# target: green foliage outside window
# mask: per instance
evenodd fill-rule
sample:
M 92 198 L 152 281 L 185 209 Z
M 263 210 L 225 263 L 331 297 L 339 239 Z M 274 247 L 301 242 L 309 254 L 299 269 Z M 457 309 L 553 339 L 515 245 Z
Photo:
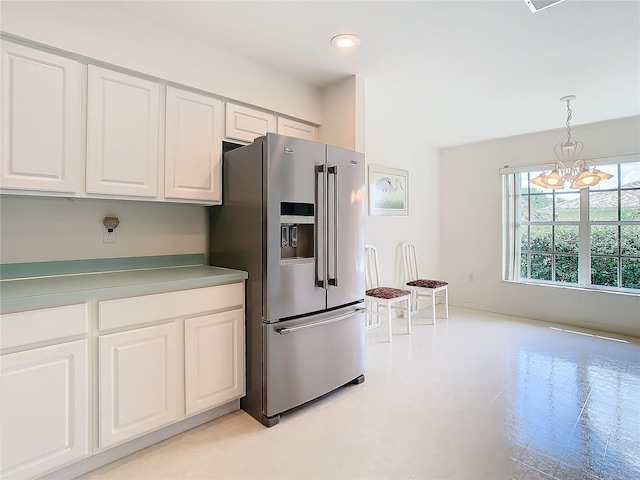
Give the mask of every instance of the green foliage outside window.
M 620 226 L 621 235 L 618 239 L 618 226 L 604 225 L 592 226 L 591 233 L 592 258 L 591 265 L 591 284 L 598 285 L 640 289 L 640 225 Z M 578 256 L 564 253 L 577 253 L 578 237 L 578 228 L 571 226 L 533 226 L 523 229 L 522 242 L 521 273 L 523 277 L 527 277 L 527 263 L 526 248 L 528 243 L 531 251 L 530 279 L 551 280 L 553 263 L 551 255 L 555 254 L 556 281 L 578 283 Z M 618 257 L 620 253 L 622 285 L 618 285 Z M 551 250 L 555 239 L 555 253 Z M 523 233 L 529 230 L 529 234 Z

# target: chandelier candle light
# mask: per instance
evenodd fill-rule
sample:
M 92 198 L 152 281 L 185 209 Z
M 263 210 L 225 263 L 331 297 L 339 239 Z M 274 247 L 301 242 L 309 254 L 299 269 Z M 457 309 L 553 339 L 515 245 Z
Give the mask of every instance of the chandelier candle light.
M 545 188 L 556 189 L 565 188 L 565 183 L 569 183 L 571 188 L 581 189 L 602 183 L 611 178 L 610 174 L 600 171 L 593 162 L 578 158 L 584 147 L 583 143 L 572 139 L 570 121 L 572 117 L 572 112 L 569 102 L 575 99 L 575 95 L 563 96 L 560 100 L 567 103 L 567 141 L 556 144 L 554 150 L 558 160 L 553 164 L 545 165 L 541 174 L 531 180 L 532 184 Z M 572 166 L 567 166 L 572 162 Z

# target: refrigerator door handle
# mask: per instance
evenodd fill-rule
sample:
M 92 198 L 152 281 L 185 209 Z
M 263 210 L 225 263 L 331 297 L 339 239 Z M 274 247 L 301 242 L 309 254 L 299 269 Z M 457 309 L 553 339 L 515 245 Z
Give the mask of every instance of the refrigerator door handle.
M 328 284 L 337 287 L 338 285 L 338 223 L 338 214 L 339 210 L 338 205 L 338 165 L 328 167 L 328 174 L 334 176 L 334 186 L 333 225 L 334 229 L 333 246 L 334 255 L 333 256 L 333 278 L 328 278 Z
M 276 332 L 282 335 L 290 334 L 299 331 L 305 330 L 322 326 L 344 320 L 352 317 L 355 315 L 360 314 L 366 312 L 366 308 L 358 308 L 352 312 L 336 317 L 321 321 L 298 325 L 293 327 L 287 327 L 276 329 Z
M 316 283 L 318 287 L 326 289 L 328 284 L 327 273 L 327 267 L 326 263 L 327 255 L 327 212 L 326 205 L 322 209 L 322 228 L 317 224 L 316 233 Z M 322 204 L 319 199 L 320 191 L 320 187 L 316 183 L 316 206 L 325 205 L 327 193 L 327 184 L 325 180 L 325 165 L 316 165 L 317 180 L 319 177 L 322 188 Z M 319 224 L 320 215 L 316 214 Z

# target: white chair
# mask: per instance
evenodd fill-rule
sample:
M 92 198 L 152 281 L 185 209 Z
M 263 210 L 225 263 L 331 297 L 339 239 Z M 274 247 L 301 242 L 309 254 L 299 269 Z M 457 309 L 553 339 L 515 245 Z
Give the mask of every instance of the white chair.
M 404 242 L 402 246 L 403 259 L 406 283 L 406 288 L 412 292 L 413 313 L 418 310 L 418 302 L 420 296 L 431 298 L 431 302 L 433 314 L 433 324 L 436 325 L 436 293 L 443 292 L 444 295 L 440 295 L 440 297 L 444 296 L 445 318 L 448 318 L 448 283 L 443 281 L 435 280 L 421 279 L 418 272 L 415 246 L 409 242 Z
M 367 306 L 366 323 L 366 330 L 380 327 L 380 317 L 385 315 L 388 319 L 388 326 L 389 342 L 392 342 L 392 333 L 391 310 L 394 309 L 404 310 L 407 321 L 407 333 L 411 336 L 411 292 L 407 290 L 403 290 L 389 287 L 381 287 L 379 277 L 378 258 L 376 248 L 370 245 L 366 245 L 365 250 L 366 262 L 365 301 Z M 379 312 L 381 306 L 386 307 L 386 313 Z M 372 320 L 375 316 L 375 322 Z

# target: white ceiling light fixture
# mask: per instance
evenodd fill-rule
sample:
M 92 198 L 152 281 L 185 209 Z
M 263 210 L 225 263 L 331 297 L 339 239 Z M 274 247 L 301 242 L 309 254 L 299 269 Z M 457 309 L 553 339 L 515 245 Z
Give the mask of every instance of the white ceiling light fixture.
M 567 141 L 555 144 L 554 151 L 558 160 L 553 164 L 545 165 L 541 174 L 531 180 L 532 184 L 545 188 L 556 189 L 565 188 L 565 183 L 569 183 L 571 188 L 581 189 L 602 183 L 611 178 L 610 174 L 598 170 L 593 162 L 578 158 L 583 150 L 584 144 L 571 138 L 571 130 L 570 121 L 572 117 L 572 112 L 569 102 L 575 99 L 575 95 L 563 96 L 560 100 L 567 103 Z M 573 162 L 571 166 L 564 165 Z
M 354 48 L 360 45 L 360 38 L 355 35 L 351 34 L 342 34 L 335 36 L 331 39 L 330 43 L 334 46 L 343 49 Z

